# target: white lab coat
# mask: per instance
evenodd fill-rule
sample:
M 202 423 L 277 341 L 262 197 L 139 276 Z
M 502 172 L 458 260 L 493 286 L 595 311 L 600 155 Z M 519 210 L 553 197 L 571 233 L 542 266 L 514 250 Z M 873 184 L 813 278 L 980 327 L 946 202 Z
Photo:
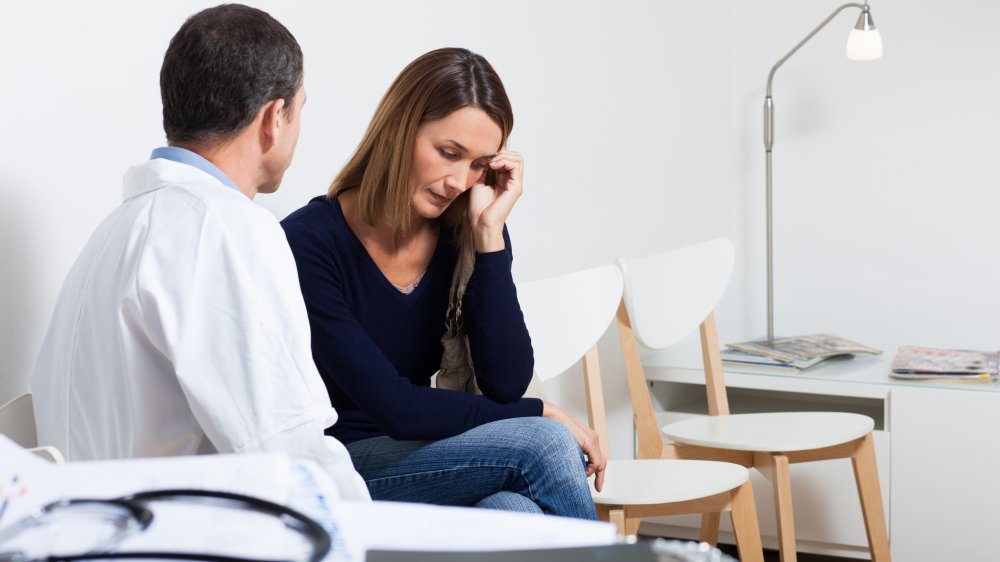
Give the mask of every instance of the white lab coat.
M 331 473 L 344 498 L 370 497 L 343 444 L 322 432 L 336 421 L 336 414 L 311 355 L 309 326 L 292 254 L 276 218 L 247 197 L 199 168 L 159 158 L 131 168 L 124 177 L 123 204 L 100 224 L 70 272 L 61 291 L 33 374 L 32 389 L 40 444 L 57 446 L 69 460 L 110 459 L 220 452 L 284 451 L 295 457 L 313 459 Z

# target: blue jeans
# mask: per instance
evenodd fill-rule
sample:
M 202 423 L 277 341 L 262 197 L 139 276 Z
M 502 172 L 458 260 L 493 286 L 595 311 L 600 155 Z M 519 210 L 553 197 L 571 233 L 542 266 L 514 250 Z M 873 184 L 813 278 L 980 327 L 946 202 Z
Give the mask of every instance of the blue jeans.
M 362 440 L 346 445 L 356 469 L 365 480 L 373 499 L 474 507 L 549 514 L 587 519 L 597 519 L 586 475 L 584 458 L 581 450 L 567 429 L 558 423 L 541 417 L 525 417 L 498 421 L 482 425 L 456 436 L 436 441 L 397 441 L 384 436 Z

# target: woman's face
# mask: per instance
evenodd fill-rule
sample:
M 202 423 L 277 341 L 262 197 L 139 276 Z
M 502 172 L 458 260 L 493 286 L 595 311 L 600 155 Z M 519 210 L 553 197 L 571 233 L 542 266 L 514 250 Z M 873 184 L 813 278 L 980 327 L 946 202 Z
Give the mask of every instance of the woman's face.
M 456 198 L 476 183 L 482 181 L 489 161 L 498 151 L 502 137 L 501 129 L 482 109 L 464 106 L 443 118 L 425 122 L 419 126 L 415 139 L 409 183 L 412 208 L 416 214 L 425 219 L 437 219 Z

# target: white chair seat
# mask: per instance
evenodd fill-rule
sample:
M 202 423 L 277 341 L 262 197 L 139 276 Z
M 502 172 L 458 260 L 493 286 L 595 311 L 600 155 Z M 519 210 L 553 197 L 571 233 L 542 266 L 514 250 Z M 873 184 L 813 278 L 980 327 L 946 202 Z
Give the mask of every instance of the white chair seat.
M 874 429 L 874 421 L 870 417 L 858 414 L 833 412 L 780 412 L 772 413 L 708 416 L 690 419 L 666 425 L 662 429 L 663 434 L 674 442 L 686 444 L 734 450 L 779 452 L 798 451 L 828 447 L 848 442 L 864 436 Z
M 606 470 L 603 490 L 597 493 L 593 488 L 593 479 L 590 480 L 594 503 L 608 505 L 649 505 L 680 502 L 708 497 L 735 489 L 747 481 L 749 474 L 744 466 L 724 462 L 689 460 L 670 460 L 649 459 L 645 460 L 609 460 Z

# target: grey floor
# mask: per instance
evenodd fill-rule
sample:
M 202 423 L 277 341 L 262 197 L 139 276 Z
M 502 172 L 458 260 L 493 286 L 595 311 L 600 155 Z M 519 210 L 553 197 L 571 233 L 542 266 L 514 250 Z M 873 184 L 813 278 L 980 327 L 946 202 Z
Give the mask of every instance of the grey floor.
M 798 562 L 857 562 L 857 560 L 838 557 L 801 553 L 798 553 L 797 558 Z M 764 549 L 764 558 L 765 562 L 780 562 L 780 558 L 779 553 L 775 550 Z M 731 545 L 719 545 L 719 549 L 736 558 L 737 554 L 736 547 Z
M 853 559 L 831 556 L 803 553 L 798 553 L 797 558 L 798 562 L 858 562 L 858 559 Z M 764 549 L 764 562 L 780 562 L 780 556 L 777 550 Z M 718 548 L 727 554 L 734 557 L 738 556 L 737 548 L 733 545 L 720 544 Z M 643 535 L 639 535 L 643 537 L 651 539 L 656 537 L 650 537 Z

